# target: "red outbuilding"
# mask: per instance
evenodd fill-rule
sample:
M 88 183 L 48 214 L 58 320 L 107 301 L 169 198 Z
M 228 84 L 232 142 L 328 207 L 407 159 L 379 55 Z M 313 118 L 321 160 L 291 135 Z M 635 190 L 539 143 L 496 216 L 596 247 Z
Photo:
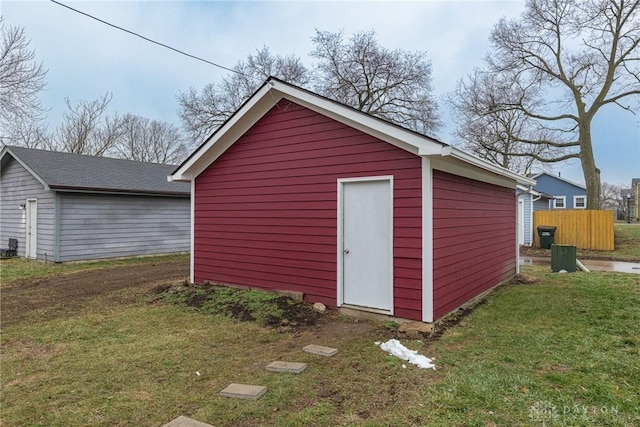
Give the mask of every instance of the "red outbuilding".
M 170 180 L 191 182 L 192 223 L 191 280 L 196 283 L 213 282 L 303 293 L 306 301 L 321 302 L 331 307 L 346 307 L 428 322 L 436 320 L 486 291 L 510 279 L 517 271 L 516 184 L 533 185 L 532 181 L 438 141 L 271 77 L 248 101 L 171 175 Z

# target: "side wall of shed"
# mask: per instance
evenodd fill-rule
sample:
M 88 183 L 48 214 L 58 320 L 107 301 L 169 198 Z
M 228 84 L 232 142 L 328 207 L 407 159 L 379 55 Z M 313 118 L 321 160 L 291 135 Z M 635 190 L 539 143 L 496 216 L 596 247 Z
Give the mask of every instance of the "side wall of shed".
M 190 201 L 188 197 L 166 197 L 75 193 L 60 193 L 60 231 L 59 262 L 157 254 L 190 251 Z
M 450 312 L 485 291 L 512 277 L 516 271 L 516 199 L 515 190 L 484 183 L 434 170 L 433 174 L 434 280 L 434 320 Z
M 53 239 L 55 198 L 53 192 L 45 190 L 43 185 L 21 165 L 16 160 L 11 160 L 1 172 L 0 177 L 0 244 L 1 248 L 7 248 L 9 238 L 16 238 L 18 242 L 18 256 L 25 256 L 26 242 L 26 210 L 19 209 L 20 205 L 25 204 L 27 199 L 37 199 L 37 242 L 36 249 L 37 259 L 46 260 L 53 260 Z
M 337 180 L 343 178 L 394 175 L 394 312 L 396 316 L 421 319 L 421 161 L 419 157 L 289 101 L 281 101 L 199 176 L 195 180 L 194 280 L 199 283 L 206 281 L 244 285 L 259 288 L 303 292 L 307 301 L 337 305 Z

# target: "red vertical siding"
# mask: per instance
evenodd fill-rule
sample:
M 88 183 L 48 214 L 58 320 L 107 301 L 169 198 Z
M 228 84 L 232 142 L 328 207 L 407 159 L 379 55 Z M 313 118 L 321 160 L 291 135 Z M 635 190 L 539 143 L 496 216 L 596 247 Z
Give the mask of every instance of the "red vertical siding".
M 435 170 L 433 174 L 434 286 L 434 318 L 438 318 L 448 313 L 472 298 L 516 274 L 516 248 L 516 200 L 514 190 L 475 181 Z
M 335 306 L 337 289 L 337 180 L 341 178 L 384 175 L 394 175 L 394 303 L 396 316 L 421 319 L 421 161 L 419 157 L 288 101 L 281 101 L 196 179 L 194 228 L 195 234 L 194 272 L 196 282 L 213 281 L 270 289 L 302 291 L 308 300 Z

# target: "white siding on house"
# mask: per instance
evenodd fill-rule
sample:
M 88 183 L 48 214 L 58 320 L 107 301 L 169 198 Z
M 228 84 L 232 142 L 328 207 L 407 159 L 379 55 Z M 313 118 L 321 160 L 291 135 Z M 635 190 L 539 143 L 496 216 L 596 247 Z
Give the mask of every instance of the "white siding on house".
M 78 193 L 60 193 L 60 236 L 59 261 L 82 260 L 189 251 L 190 247 L 190 198 L 92 194 Z
M 18 256 L 24 256 L 26 245 L 26 210 L 19 210 L 20 204 L 25 204 L 27 199 L 37 199 L 37 259 L 53 261 L 53 240 L 55 196 L 53 192 L 45 190 L 43 185 L 32 175 L 16 161 L 12 159 L 0 173 L 0 247 L 7 248 L 9 238 L 16 238 L 18 242 Z
M 530 245 L 533 243 L 532 236 L 533 219 L 532 212 L 532 194 L 526 194 L 523 199 L 524 201 L 524 222 L 525 226 L 524 233 L 524 245 Z

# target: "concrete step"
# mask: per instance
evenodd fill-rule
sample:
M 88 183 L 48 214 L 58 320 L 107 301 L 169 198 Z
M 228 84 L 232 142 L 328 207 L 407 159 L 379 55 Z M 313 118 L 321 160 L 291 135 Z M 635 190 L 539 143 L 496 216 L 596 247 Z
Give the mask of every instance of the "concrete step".
M 307 365 L 306 363 L 293 362 L 279 361 L 275 361 L 266 366 L 266 370 L 272 372 L 287 373 L 291 373 L 298 374 L 302 372 L 306 369 Z
M 333 355 L 337 354 L 338 350 L 334 348 L 323 346 L 312 344 L 310 345 L 304 346 L 303 351 L 310 353 L 319 355 L 327 357 L 333 356 Z
M 166 424 L 161 427 L 213 427 L 212 425 L 205 423 L 189 418 L 185 416 L 180 416 Z
M 252 400 L 256 400 L 267 392 L 267 387 L 265 386 L 238 384 L 231 384 L 220 392 L 220 395 L 231 398 L 235 398 Z

